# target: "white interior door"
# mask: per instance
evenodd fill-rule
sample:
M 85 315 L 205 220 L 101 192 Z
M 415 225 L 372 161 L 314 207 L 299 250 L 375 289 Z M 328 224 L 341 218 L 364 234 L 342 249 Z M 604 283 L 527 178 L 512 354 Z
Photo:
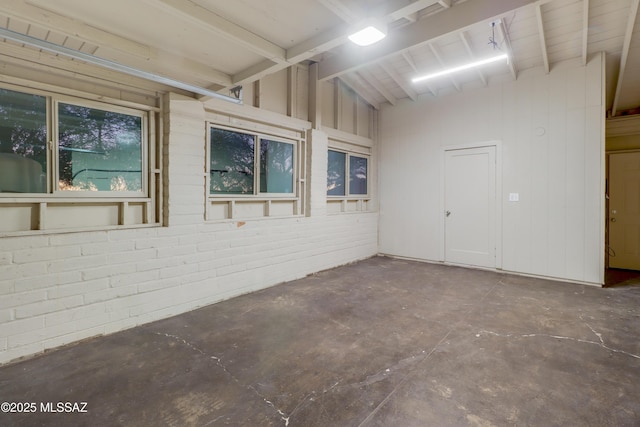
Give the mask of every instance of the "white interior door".
M 494 268 L 496 265 L 495 223 L 496 213 L 496 146 L 450 150 L 445 151 L 445 262 Z
M 617 153 L 609 155 L 609 246 L 612 250 L 609 259 L 609 266 L 613 268 L 640 270 L 640 152 L 632 153 Z

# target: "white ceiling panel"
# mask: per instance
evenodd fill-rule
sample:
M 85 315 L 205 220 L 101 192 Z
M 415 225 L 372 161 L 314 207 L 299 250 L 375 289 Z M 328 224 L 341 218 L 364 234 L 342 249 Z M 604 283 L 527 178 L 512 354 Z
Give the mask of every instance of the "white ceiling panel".
M 551 69 L 560 62 L 582 57 L 585 46 L 589 55 L 603 50 L 614 63 L 608 65 L 608 107 L 620 115 L 640 107 L 640 37 L 637 24 L 629 31 L 630 16 L 637 20 L 637 0 L 288 0 L 111 0 L 107 2 L 90 0 L 3 0 L 0 4 L 0 27 L 145 70 L 211 88 L 223 90 L 237 84 L 247 84 L 295 63 L 312 60 L 320 63 L 322 78 L 339 77 L 375 106 L 407 97 L 415 100 L 417 95 L 444 96 L 469 86 L 484 85 L 494 77 L 518 73 L 534 68 Z M 499 64 L 418 85 L 411 83 L 412 77 L 492 55 L 496 50 L 506 51 L 510 43 L 513 69 L 507 64 Z M 349 44 L 346 38 L 352 25 L 369 15 L 374 15 L 388 22 L 390 30 L 386 40 L 370 48 L 358 48 Z M 19 55 L 15 43 L 6 42 L 5 54 L 0 46 L 0 63 L 4 55 L 14 61 Z M 59 57 L 56 66 L 64 67 L 64 61 Z M 585 20 L 585 4 L 589 9 Z M 491 21 L 499 24 L 492 29 Z

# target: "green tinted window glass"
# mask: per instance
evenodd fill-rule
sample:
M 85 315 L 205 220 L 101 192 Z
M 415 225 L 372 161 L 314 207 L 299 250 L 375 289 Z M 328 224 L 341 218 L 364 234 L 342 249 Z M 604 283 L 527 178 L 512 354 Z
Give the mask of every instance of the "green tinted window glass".
M 142 191 L 142 117 L 64 103 L 59 103 L 58 108 L 59 152 L 59 189 L 66 191 L 118 191 L 137 192 Z
M 210 128 L 210 194 L 254 194 L 254 162 L 255 136 L 229 130 Z
M 349 191 L 350 195 L 367 195 L 367 159 L 365 158 L 351 155 L 349 165 L 350 176 Z
M 346 157 L 345 153 L 329 150 L 328 153 L 327 190 L 327 195 L 334 196 L 344 196 L 346 189 L 345 185 Z
M 276 141 L 261 139 L 260 142 L 260 193 L 293 193 L 293 162 L 294 148 L 292 144 Z
M 43 193 L 47 191 L 47 118 L 46 97 L 18 92 L 0 88 L 0 193 Z

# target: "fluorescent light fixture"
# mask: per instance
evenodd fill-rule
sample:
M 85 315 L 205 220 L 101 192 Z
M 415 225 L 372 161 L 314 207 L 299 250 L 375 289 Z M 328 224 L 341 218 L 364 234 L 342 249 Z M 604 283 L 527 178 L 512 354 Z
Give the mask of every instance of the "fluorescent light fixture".
M 376 43 L 386 37 L 387 30 L 385 24 L 376 20 L 369 19 L 360 26 L 361 29 L 348 36 L 349 40 L 360 46 L 367 46 Z
M 414 78 L 412 80 L 413 83 L 416 83 L 435 78 L 465 70 L 477 67 L 506 59 L 508 61 L 508 54 L 501 54 L 496 56 L 477 61 L 463 65 L 451 68 L 438 72 Z

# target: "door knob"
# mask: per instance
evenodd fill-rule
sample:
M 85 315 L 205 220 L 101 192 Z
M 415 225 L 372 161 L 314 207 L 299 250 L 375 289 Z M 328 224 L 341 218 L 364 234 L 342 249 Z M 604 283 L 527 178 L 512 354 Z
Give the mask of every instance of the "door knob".
M 616 222 L 616 218 L 611 218 L 611 222 Z
M 449 217 L 451 213 L 451 212 L 447 210 L 445 213 L 447 218 L 448 217 Z

